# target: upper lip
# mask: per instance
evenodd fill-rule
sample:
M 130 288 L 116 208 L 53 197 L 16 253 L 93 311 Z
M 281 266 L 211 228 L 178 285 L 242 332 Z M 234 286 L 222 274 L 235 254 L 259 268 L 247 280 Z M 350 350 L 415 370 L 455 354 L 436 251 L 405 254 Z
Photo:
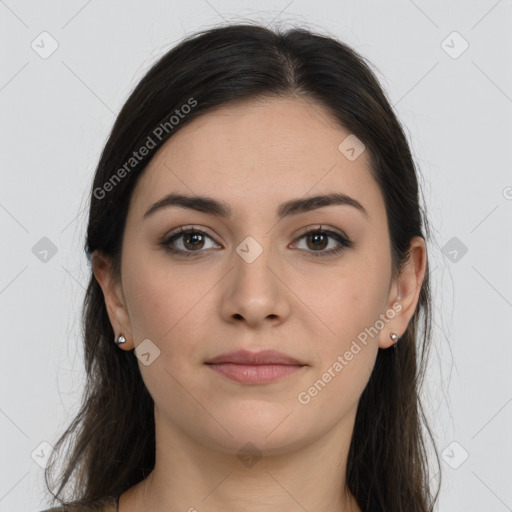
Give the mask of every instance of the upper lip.
M 245 350 L 240 350 L 235 352 L 225 353 L 215 357 L 207 361 L 206 364 L 212 364 L 229 363 L 253 365 L 275 364 L 294 365 L 299 365 L 304 366 L 304 364 L 289 355 L 273 350 L 264 350 L 257 352 L 252 352 Z

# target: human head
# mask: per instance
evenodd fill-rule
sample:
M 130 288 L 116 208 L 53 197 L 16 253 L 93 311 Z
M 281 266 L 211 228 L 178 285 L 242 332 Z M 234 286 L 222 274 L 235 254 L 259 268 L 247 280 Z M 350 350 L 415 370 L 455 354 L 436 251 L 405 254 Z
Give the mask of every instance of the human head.
M 151 166 L 168 148 L 199 121 L 210 119 L 218 112 L 239 114 L 244 105 L 259 105 L 263 110 L 273 101 L 301 100 L 327 122 L 335 125 L 347 135 L 355 135 L 365 148 L 363 155 L 352 164 L 365 166 L 381 195 L 389 239 L 390 285 L 399 277 L 408 260 L 411 241 L 416 237 L 423 239 L 425 222 L 419 203 L 417 175 L 404 133 L 376 79 L 362 58 L 343 43 L 302 30 L 292 30 L 282 35 L 261 27 L 247 25 L 217 28 L 187 39 L 159 60 L 136 87 L 120 113 L 101 157 L 93 183 L 86 250 L 90 257 L 95 251 L 109 258 L 113 275 L 122 285 L 123 245 L 132 201 Z M 418 305 L 413 303 L 409 322 L 404 326 L 398 350 L 379 348 L 368 382 L 360 398 L 348 463 L 348 486 L 362 504 L 373 494 L 383 503 L 398 503 L 399 498 L 421 504 L 425 470 L 414 462 L 413 452 L 421 461 L 423 456 L 418 426 L 420 417 L 416 338 L 420 312 L 425 314 L 424 344 L 428 338 L 429 296 L 427 268 L 418 292 Z M 134 448 L 125 469 L 117 468 L 117 480 L 110 479 L 110 492 L 130 481 L 134 483 L 142 478 L 140 466 L 151 467 L 154 440 L 151 436 L 153 404 L 141 378 L 139 364 L 131 352 L 120 351 L 114 344 L 116 315 L 107 309 L 104 292 L 92 274 L 84 312 L 87 371 L 91 379 L 95 376 L 97 399 L 103 400 L 104 416 L 95 429 L 89 426 L 89 436 L 109 436 L 108 419 L 116 418 L 128 425 L 124 440 L 132 439 Z M 98 489 L 107 469 L 91 463 L 90 477 Z M 113 460 L 122 456 L 120 443 L 114 446 Z M 136 440 L 142 426 L 147 434 L 147 438 Z M 149 149 L 144 157 L 139 149 L 144 147 Z M 116 392 L 108 396 L 106 390 L 114 388 Z M 375 488 L 380 482 L 385 489 Z

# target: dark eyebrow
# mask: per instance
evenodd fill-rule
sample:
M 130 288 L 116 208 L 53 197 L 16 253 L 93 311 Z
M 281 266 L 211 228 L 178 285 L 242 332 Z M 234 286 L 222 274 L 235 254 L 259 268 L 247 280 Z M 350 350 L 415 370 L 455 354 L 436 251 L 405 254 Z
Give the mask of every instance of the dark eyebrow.
M 231 207 L 228 204 L 206 196 L 189 196 L 181 194 L 170 193 L 152 205 L 143 215 L 144 219 L 158 211 L 172 206 L 176 206 L 224 218 L 230 217 L 232 213 Z M 334 205 L 343 205 L 352 206 L 368 217 L 368 213 L 361 203 L 355 199 L 343 193 L 332 193 L 332 194 L 312 196 L 300 199 L 296 199 L 285 202 L 280 205 L 277 211 L 277 216 L 281 219 L 285 217 L 302 213 L 317 209 L 322 207 Z

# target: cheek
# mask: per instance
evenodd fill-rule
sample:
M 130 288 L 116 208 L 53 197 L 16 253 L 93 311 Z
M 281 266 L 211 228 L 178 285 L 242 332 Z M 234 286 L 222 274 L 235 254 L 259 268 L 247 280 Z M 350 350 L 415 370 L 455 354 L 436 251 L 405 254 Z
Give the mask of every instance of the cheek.
M 143 340 L 149 339 L 159 350 L 158 356 L 150 365 L 138 364 L 141 374 L 147 388 L 156 403 L 186 403 L 188 394 L 175 379 L 177 377 L 180 383 L 182 378 L 187 382 L 186 389 L 192 393 L 197 392 L 195 380 L 189 381 L 187 375 L 191 374 L 197 379 L 194 373 L 201 364 L 201 344 L 205 338 L 204 333 L 208 333 L 208 314 L 206 309 L 213 306 L 207 299 L 208 286 L 192 269 L 174 268 L 162 262 L 162 258 L 132 258 L 126 261 L 125 293 L 136 348 Z
M 314 350 L 316 354 L 315 364 L 308 381 L 297 396 L 297 400 L 308 414 L 313 416 L 322 415 L 327 423 L 335 423 L 339 418 L 357 407 L 360 397 L 372 373 L 378 350 L 378 333 L 371 329 L 379 318 L 384 302 L 386 283 L 380 282 L 376 274 L 364 276 L 355 272 L 345 277 L 338 277 L 335 282 L 329 281 L 324 282 L 323 292 L 311 295 L 308 303 L 323 322 L 314 321 L 316 325 L 323 325 L 321 336 L 317 334 Z M 307 327 L 307 320 L 303 320 L 306 331 L 312 333 L 311 324 Z
M 309 338 L 316 340 L 314 350 L 316 354 L 315 377 L 321 380 L 320 384 L 330 382 L 327 386 L 331 391 L 327 391 L 323 396 L 337 399 L 332 393 L 341 393 L 350 400 L 358 398 L 371 375 L 378 349 L 378 339 L 381 326 L 380 315 L 385 312 L 390 274 L 387 270 L 387 259 L 371 255 L 360 253 L 345 261 L 336 272 L 331 272 L 316 276 L 315 282 L 303 281 L 302 296 L 307 297 L 305 302 L 313 315 L 303 315 L 303 327 Z
M 323 274 L 316 274 L 314 279 L 300 279 L 301 285 L 296 288 L 298 297 L 304 298 L 304 303 L 312 314 L 304 317 L 303 321 L 305 326 L 309 323 L 309 332 L 315 327 L 328 346 L 342 349 L 367 328 L 373 326 L 386 307 L 390 274 L 385 271 L 385 266 L 376 261 L 365 260 L 357 255 L 357 261 L 348 261 L 336 271 L 330 271 Z
M 208 292 L 208 284 L 198 277 L 191 267 L 171 265 L 165 261 L 165 256 L 159 251 L 154 254 L 142 253 L 134 253 L 127 255 L 124 271 L 125 294 L 136 344 L 146 338 L 154 340 L 161 349 L 170 344 L 183 330 L 194 326 L 194 322 L 188 322 L 190 318 L 197 316 L 197 309 L 201 307 L 203 296 Z

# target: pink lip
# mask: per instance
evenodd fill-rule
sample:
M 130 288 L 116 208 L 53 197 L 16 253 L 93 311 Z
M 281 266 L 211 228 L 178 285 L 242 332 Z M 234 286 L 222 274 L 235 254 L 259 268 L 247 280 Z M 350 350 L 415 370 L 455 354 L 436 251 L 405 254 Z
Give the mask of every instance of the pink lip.
M 244 350 L 235 352 L 222 354 L 210 360 L 206 363 L 211 369 L 234 381 L 247 384 L 262 384 L 274 381 L 285 377 L 298 371 L 306 365 L 287 355 L 273 350 L 265 350 L 255 353 Z
M 234 381 L 246 384 L 262 384 L 271 382 L 285 377 L 301 370 L 305 366 L 295 365 L 272 364 L 244 365 L 233 363 L 219 363 L 208 365 L 211 369 Z
M 274 364 L 287 365 L 295 365 L 304 366 L 304 364 L 288 355 L 274 350 L 264 350 L 256 353 L 245 350 L 238 350 L 240 351 L 222 354 L 208 361 L 207 364 L 232 363 L 246 365 L 270 365 Z

